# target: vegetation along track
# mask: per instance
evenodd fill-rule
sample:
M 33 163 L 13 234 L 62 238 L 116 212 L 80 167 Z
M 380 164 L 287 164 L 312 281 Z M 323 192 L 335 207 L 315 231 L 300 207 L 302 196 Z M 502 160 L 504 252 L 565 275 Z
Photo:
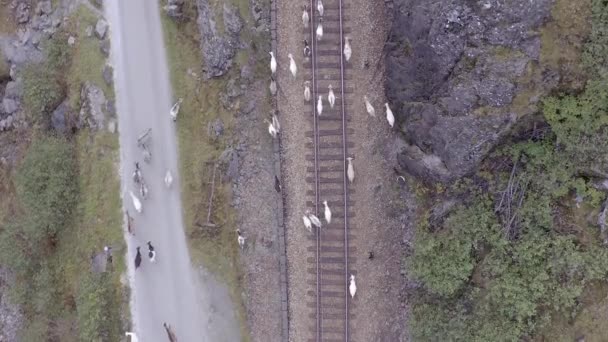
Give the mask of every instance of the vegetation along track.
M 343 57 L 344 37 L 350 30 L 343 25 L 346 20 L 342 12 L 349 7 L 340 0 L 325 0 L 322 21 L 324 34 L 319 41 L 315 36 L 320 17 L 315 0 L 311 0 L 308 7 L 311 25 L 303 31 L 304 37 L 310 44 L 312 54 L 304 63 L 311 86 L 310 112 L 304 113 L 311 118 L 313 130 L 306 133 L 313 140 L 306 145 L 311 152 L 305 156 L 308 163 L 306 182 L 313 186 L 307 193 L 307 207 L 319 217 L 323 217 L 323 201 L 327 201 L 332 211 L 331 225 L 324 222 L 323 227 L 310 236 L 308 271 L 313 276 L 309 283 L 312 288 L 308 293 L 309 297 L 314 299 L 306 305 L 314 311 L 309 314 L 316 322 L 311 328 L 312 337 L 308 342 L 333 341 L 349 341 L 349 319 L 353 317 L 352 313 L 353 305 L 348 293 L 349 275 L 357 273 L 351 268 L 356 261 L 348 256 L 353 250 L 350 220 L 355 214 L 348 211 L 353 204 L 347 196 L 355 191 L 349 187 L 346 170 L 347 166 L 348 148 L 355 147 L 348 137 L 354 132 L 346 127 L 349 120 L 345 99 L 353 90 L 345 87 L 347 64 Z M 330 85 L 332 85 L 336 98 L 335 106 L 331 109 L 327 100 Z M 318 116 L 317 107 L 318 96 L 323 95 L 323 107 L 322 114 Z

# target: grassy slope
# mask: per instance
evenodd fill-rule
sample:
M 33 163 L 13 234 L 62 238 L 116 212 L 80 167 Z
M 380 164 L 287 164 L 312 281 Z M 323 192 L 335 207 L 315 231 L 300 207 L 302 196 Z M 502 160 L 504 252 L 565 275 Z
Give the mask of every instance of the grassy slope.
M 565 75 L 564 80 L 570 88 L 577 89 L 584 87 L 584 73 L 581 66 L 581 49 L 588 36 L 591 29 L 590 13 L 590 0 L 572 2 L 565 0 L 558 0 L 552 11 L 554 21 L 541 30 L 542 43 L 541 62 L 555 68 L 560 68 Z M 542 341 L 571 341 L 584 335 L 586 341 L 605 341 L 608 334 L 608 326 L 604 323 L 608 317 L 608 284 L 602 284 L 592 284 L 587 286 L 581 299 L 580 310 L 576 316 L 570 317 L 564 314 L 558 315 L 551 324 L 539 332 L 537 340 Z M 582 206 L 583 212 L 576 217 L 572 215 L 576 227 L 588 227 L 591 231 L 595 231 L 596 227 L 589 227 L 588 216 L 597 216 L 591 212 L 598 209 Z
M 235 233 L 236 213 L 230 206 L 230 184 L 221 184 L 222 173 L 218 168 L 211 220 L 217 227 L 199 227 L 206 222 L 210 187 L 208 183 L 211 178 L 213 169 L 212 165 L 227 145 L 226 136 L 214 142 L 207 134 L 208 124 L 219 118 L 223 121 L 225 132 L 230 132 L 233 125 L 233 113 L 228 112 L 220 105 L 218 98 L 226 83 L 224 79 L 213 79 L 203 83 L 189 73 L 188 69 L 199 74 L 202 58 L 199 48 L 197 27 L 194 19 L 187 23 L 178 25 L 163 14 L 162 18 L 172 86 L 175 98 L 184 98 L 180 111 L 178 123 L 178 134 L 180 153 L 180 176 L 182 180 L 182 196 L 184 208 L 184 221 L 192 258 L 195 263 L 203 265 L 222 280 L 228 286 L 237 309 L 237 315 L 241 325 L 241 336 L 248 340 L 245 322 L 245 311 L 241 298 L 240 276 L 236 259 L 238 252 Z M 187 2 L 188 14 L 195 15 L 194 2 Z
M 74 138 L 79 169 L 78 181 L 80 197 L 74 224 L 66 229 L 59 238 L 57 252 L 48 263 L 62 275 L 60 285 L 65 301 L 71 302 L 76 295 L 82 274 L 90 270 L 90 256 L 103 250 L 104 245 L 114 246 L 114 259 L 113 284 L 122 290 L 117 292 L 116 303 L 126 303 L 122 286 L 119 278 L 125 267 L 125 263 L 121 252 L 124 248 L 122 229 L 121 200 L 119 196 L 119 182 L 116 166 L 118 162 L 118 140 L 117 135 L 105 132 L 93 133 L 84 128 Z M 77 42 L 73 47 L 72 64 L 66 77 L 70 102 L 76 109 L 79 102 L 81 82 L 90 81 L 103 89 L 109 99 L 114 96 L 112 90 L 103 81 L 101 73 L 105 60 L 99 49 L 99 41 L 94 37 L 86 37 L 85 30 L 87 26 L 95 23 L 95 16 L 85 6 L 80 6 L 70 19 L 70 26 Z M 15 194 L 10 171 L 0 168 L 0 215 L 0 222 L 4 222 L 15 204 Z M 76 316 L 74 310 L 64 309 L 58 311 L 57 321 L 62 341 L 77 341 Z M 27 144 L 26 139 L 20 139 L 21 149 L 25 149 Z
M 114 98 L 113 90 L 103 81 L 102 72 L 105 62 L 105 57 L 101 54 L 99 46 L 99 41 L 95 36 L 87 37 L 85 31 L 88 26 L 95 26 L 97 18 L 86 6 L 80 5 L 73 15 L 71 24 L 76 42 L 72 49 L 74 49 L 72 64 L 70 72 L 67 76 L 68 88 L 68 95 L 70 99 L 70 103 L 74 108 L 78 108 L 77 106 L 79 101 L 81 84 L 86 81 L 92 82 L 103 90 L 106 98 Z

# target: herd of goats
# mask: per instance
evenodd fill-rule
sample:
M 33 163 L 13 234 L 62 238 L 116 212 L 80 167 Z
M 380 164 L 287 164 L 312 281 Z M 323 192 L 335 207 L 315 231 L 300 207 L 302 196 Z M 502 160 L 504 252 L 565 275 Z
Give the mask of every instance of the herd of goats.
M 132 174 L 133 183 L 139 188 L 139 194 L 143 200 L 147 199 L 149 191 L 142 173 L 139 162 L 135 162 L 135 169 Z M 137 145 L 142 151 L 144 161 L 149 164 L 152 156 L 150 151 L 149 144 L 151 133 L 151 127 L 138 136 L 137 141 Z M 136 211 L 141 214 L 143 211 L 143 206 L 142 201 L 130 189 L 129 194 L 132 200 L 133 205 Z M 171 119 L 175 122 L 183 99 L 181 97 L 172 107 L 169 112 Z M 176 336 L 171 326 L 164 321 L 163 326 L 166 332 L 170 342 L 177 342 Z M 155 263 L 156 259 L 156 251 L 150 240 L 147 242 L 148 252 L 148 258 L 151 263 Z M 168 190 L 171 186 L 174 179 L 171 172 L 168 169 L 163 180 Z M 134 261 L 136 271 L 141 266 L 142 258 L 139 245 L 136 249 L 136 255 Z M 133 234 L 133 220 L 127 209 L 127 224 L 128 232 Z M 139 340 L 135 332 L 125 332 L 125 336 L 129 337 L 131 342 L 138 342 Z
M 305 227 L 311 234 L 313 225 L 320 229 L 322 226 L 322 221 L 307 208 L 302 218 Z M 277 85 L 275 77 L 277 69 L 277 62 L 274 52 L 270 51 L 270 61 L 271 79 L 269 87 L 270 93 L 275 97 L 277 90 Z M 322 0 L 317 0 L 317 10 L 319 15 L 318 24 L 315 32 L 317 41 L 323 40 L 323 20 L 324 8 Z M 268 124 L 268 132 L 275 139 L 280 131 L 280 125 L 277 115 L 272 115 L 272 121 L 265 120 Z M 344 39 L 343 58 L 348 63 L 352 56 L 351 38 L 347 36 Z M 298 68 L 293 56 L 290 52 L 288 55 L 289 63 L 289 70 L 295 81 L 297 74 Z M 347 157 L 348 164 L 347 169 L 347 176 L 350 183 L 354 181 L 355 174 L 352 161 L 353 157 Z M 305 4 L 302 9 L 302 21 L 304 28 L 308 28 L 310 23 L 309 9 Z M 331 83 L 328 87 L 327 101 L 331 109 L 334 107 L 336 98 Z M 376 117 L 375 110 L 373 106 L 365 94 L 363 100 L 367 113 L 372 117 Z M 391 128 L 394 126 L 395 118 L 389 104 L 385 103 L 387 121 Z M 306 80 L 304 83 L 304 98 L 306 102 L 310 102 L 311 98 L 310 81 Z M 330 224 L 332 214 L 327 201 L 323 201 L 324 209 L 324 217 L 326 222 Z M 349 281 L 349 290 L 351 297 L 354 297 L 357 289 L 355 281 L 355 276 L 351 274 Z M 316 105 L 316 111 L 318 116 L 322 116 L 324 103 L 323 95 L 319 95 Z M 308 41 L 304 39 L 303 57 L 307 60 L 311 57 L 312 51 Z M 244 239 L 237 229 L 239 246 L 243 247 Z M 373 255 L 370 251 L 370 259 Z
M 148 188 L 142 174 L 139 163 L 135 163 L 135 169 L 132 174 L 132 179 L 139 189 L 139 194 L 143 200 L 148 198 Z M 146 163 L 151 162 L 151 155 L 147 141 L 152 133 L 150 128 L 139 136 L 137 140 L 138 147 L 142 148 L 143 158 Z M 302 218 L 305 227 L 311 234 L 313 225 L 319 229 L 323 226 L 321 220 L 307 208 Z M 277 61 L 273 52 L 269 52 L 271 57 L 270 61 L 271 79 L 269 88 L 272 95 L 276 95 L 277 85 L 275 78 L 277 67 Z M 323 37 L 323 17 L 324 9 L 322 0 L 317 0 L 317 9 L 319 16 L 318 25 L 315 32 L 317 41 L 321 41 Z M 272 121 L 265 120 L 268 124 L 268 132 L 275 139 L 280 131 L 280 125 L 277 115 L 272 115 Z M 343 56 L 346 62 L 350 61 L 352 54 L 351 40 L 348 36 L 344 38 Z M 134 207 L 138 213 L 142 213 L 143 207 L 141 200 L 132 191 L 128 191 Z M 351 185 L 354 180 L 355 174 L 352 161 L 353 157 L 348 157 L 347 177 Z M 288 53 L 289 69 L 295 80 L 297 75 L 297 66 L 292 54 Z M 182 100 L 181 97 L 170 110 L 169 114 L 172 120 L 176 121 Z M 386 118 L 391 129 L 394 125 L 395 119 L 389 104 L 385 102 L 386 112 Z M 376 118 L 375 109 L 365 94 L 363 100 L 367 113 Z M 332 85 L 329 85 L 327 98 L 330 108 L 334 107 L 336 98 Z M 357 290 L 355 276 L 351 274 L 349 281 L 349 290 L 351 297 L 354 297 Z M 302 16 L 302 22 L 305 28 L 309 28 L 310 20 L 308 9 L 304 4 Z M 306 60 L 311 57 L 312 51 L 307 40 L 303 40 L 303 55 Z M 327 201 L 323 201 L 324 209 L 324 219 L 329 225 L 332 215 Z M 308 103 L 311 99 L 310 81 L 304 81 L 304 98 Z M 164 327 L 171 342 L 178 342 L 171 327 L 163 322 Z M 319 95 L 316 106 L 317 115 L 321 116 L 323 112 L 323 95 Z M 174 178 L 168 169 L 164 177 L 165 187 L 170 188 Z M 155 261 L 156 253 L 150 241 L 148 241 L 148 256 L 151 262 Z M 237 243 L 243 249 L 245 242 L 245 238 L 239 229 L 237 229 Z M 137 247 L 137 252 L 135 260 L 135 269 L 139 267 L 141 263 L 140 247 Z M 132 332 L 125 332 L 126 336 L 130 337 L 132 342 L 138 342 L 138 337 Z M 127 210 L 128 229 L 132 233 L 132 219 Z M 370 251 L 370 258 L 373 256 Z

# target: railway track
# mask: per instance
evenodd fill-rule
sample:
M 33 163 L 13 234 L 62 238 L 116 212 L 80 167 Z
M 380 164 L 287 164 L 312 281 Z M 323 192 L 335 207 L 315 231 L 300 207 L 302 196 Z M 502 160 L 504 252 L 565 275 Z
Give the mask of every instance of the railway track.
M 344 13 L 349 7 L 340 0 L 323 0 L 324 12 L 322 19 L 324 35 L 320 41 L 316 39 L 316 29 L 321 17 L 318 12 L 316 0 L 309 0 L 309 9 L 310 24 L 308 29 L 303 29 L 304 38 L 310 43 L 311 55 L 304 64 L 310 78 L 311 86 L 311 101 L 304 106 L 310 109 L 306 114 L 311 118 L 313 130 L 306 133 L 312 140 L 306 143 L 309 153 L 305 156 L 308 164 L 306 182 L 311 185 L 307 193 L 307 207 L 321 219 L 324 211 L 323 201 L 327 200 L 332 213 L 331 225 L 324 222 L 323 227 L 314 231 L 309 240 L 307 265 L 309 274 L 314 275 L 308 283 L 310 287 L 307 305 L 311 310 L 309 317 L 314 320 L 314 325 L 310 327 L 311 336 L 307 341 L 314 342 L 328 341 L 333 342 L 349 341 L 351 335 L 349 322 L 353 315 L 354 306 L 348 292 L 350 274 L 356 275 L 353 266 L 356 260 L 348 255 L 356 250 L 352 243 L 354 237 L 351 233 L 350 219 L 355 215 L 350 210 L 353 204 L 348 195 L 354 193 L 348 182 L 346 171 L 349 151 L 355 144 L 348 139 L 354 132 L 346 126 L 350 120 L 346 104 L 348 96 L 353 90 L 346 85 L 349 66 L 343 58 L 344 38 L 350 31 Z M 329 85 L 332 85 L 336 98 L 335 106 L 331 109 L 327 100 Z M 317 102 L 319 95 L 323 95 L 323 110 L 320 116 L 317 112 Z

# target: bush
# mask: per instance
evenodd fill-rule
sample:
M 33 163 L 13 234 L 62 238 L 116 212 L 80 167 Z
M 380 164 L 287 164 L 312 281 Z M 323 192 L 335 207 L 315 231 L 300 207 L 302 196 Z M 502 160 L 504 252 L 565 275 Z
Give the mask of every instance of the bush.
M 474 256 L 476 251 L 486 243 L 494 243 L 498 237 L 499 229 L 494 215 L 484 203 L 479 204 L 469 208 L 458 208 L 455 214 L 449 216 L 446 220 L 441 231 L 433 234 L 428 231 L 428 225 L 425 219 L 417 233 L 416 246 L 411 262 L 412 275 L 423 281 L 426 287 L 434 293 L 444 296 L 451 296 L 463 286 L 469 279 L 473 271 L 475 264 Z
M 76 164 L 73 154 L 73 148 L 65 139 L 56 137 L 41 137 L 35 139 L 29 148 L 16 177 L 16 187 L 19 198 L 23 205 L 28 217 L 28 223 L 22 227 L 25 238 L 35 241 L 54 238 L 58 232 L 70 222 L 72 213 L 76 204 L 77 192 L 77 184 L 75 180 L 77 175 Z
M 65 76 L 71 63 L 72 54 L 67 43 L 68 36 L 67 32 L 59 31 L 45 44 L 45 51 L 47 55 L 47 60 L 43 64 L 31 65 L 26 68 L 24 72 L 24 103 L 32 121 L 45 127 L 50 123 L 50 114 L 61 102 L 67 96 L 67 89 Z
M 77 310 L 79 333 L 81 341 L 117 341 L 121 338 L 118 330 L 120 326 L 120 315 L 119 306 L 113 303 L 116 297 L 115 288 L 108 273 L 94 274 L 89 272 L 83 276 L 78 293 L 77 300 Z
M 583 64 L 588 70 L 590 75 L 604 77 L 604 78 L 608 77 L 608 3 L 604 0 L 592 0 L 592 29 L 589 41 L 585 46 L 585 50 L 583 54 Z
M 49 68 L 46 64 L 38 64 L 26 67 L 24 71 L 24 103 L 30 118 L 34 123 L 47 127 L 50 122 L 50 114 L 61 102 L 66 95 L 66 91 L 61 78 L 58 72 Z

